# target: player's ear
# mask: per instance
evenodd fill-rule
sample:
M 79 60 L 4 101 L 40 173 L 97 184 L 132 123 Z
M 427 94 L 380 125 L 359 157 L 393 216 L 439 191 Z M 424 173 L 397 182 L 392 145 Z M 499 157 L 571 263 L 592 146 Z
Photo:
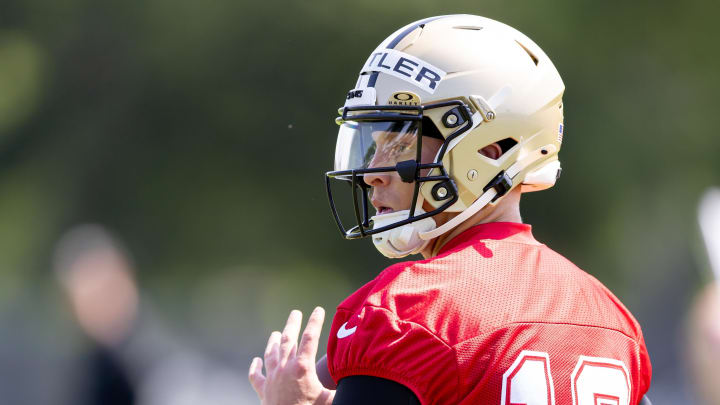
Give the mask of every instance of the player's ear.
M 503 153 L 502 149 L 498 143 L 493 143 L 484 147 L 480 150 L 478 152 L 487 157 L 494 160 L 498 159 Z

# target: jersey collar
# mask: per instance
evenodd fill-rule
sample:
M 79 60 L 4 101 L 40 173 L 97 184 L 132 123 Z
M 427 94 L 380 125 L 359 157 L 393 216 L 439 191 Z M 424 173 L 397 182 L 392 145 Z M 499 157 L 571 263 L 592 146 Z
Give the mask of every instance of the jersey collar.
M 456 236 L 445 244 L 438 253 L 438 255 L 460 250 L 478 240 L 506 240 L 521 243 L 539 245 L 540 243 L 536 241 L 532 234 L 532 227 L 528 224 L 509 222 L 491 222 L 489 223 L 479 224 L 468 229 Z

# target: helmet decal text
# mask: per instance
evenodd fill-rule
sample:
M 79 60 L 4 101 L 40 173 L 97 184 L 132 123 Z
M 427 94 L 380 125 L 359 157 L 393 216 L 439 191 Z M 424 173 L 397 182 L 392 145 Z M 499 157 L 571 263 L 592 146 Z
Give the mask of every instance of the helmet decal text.
M 362 69 L 361 73 L 370 72 L 379 72 L 388 74 L 406 81 L 431 94 L 435 92 L 440 81 L 446 76 L 446 72 L 433 65 L 418 58 L 400 51 L 389 49 L 377 50 L 371 54 Z
M 359 105 L 376 105 L 376 89 L 367 87 L 369 88 L 363 88 L 353 89 L 348 92 L 346 98 L 344 106 L 349 107 Z

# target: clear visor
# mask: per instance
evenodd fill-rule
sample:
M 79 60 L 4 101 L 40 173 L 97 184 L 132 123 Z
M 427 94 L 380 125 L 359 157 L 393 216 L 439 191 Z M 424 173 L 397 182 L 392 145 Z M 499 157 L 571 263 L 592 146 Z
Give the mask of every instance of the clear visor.
M 417 144 L 419 121 L 346 121 L 340 127 L 337 141 L 334 167 L 336 171 L 386 167 L 393 167 L 399 162 L 409 160 L 415 160 L 417 156 Z

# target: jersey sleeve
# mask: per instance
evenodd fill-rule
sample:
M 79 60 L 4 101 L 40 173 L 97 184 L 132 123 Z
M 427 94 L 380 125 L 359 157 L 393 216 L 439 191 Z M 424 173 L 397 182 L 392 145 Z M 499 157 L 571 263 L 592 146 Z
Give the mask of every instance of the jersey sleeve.
M 381 307 L 366 305 L 355 311 L 339 308 L 332 325 L 328 345 L 328 363 L 331 375 L 336 382 L 347 376 L 364 375 L 379 377 L 400 383 L 413 391 L 422 404 L 457 403 L 457 393 L 458 375 L 453 349 L 419 324 L 399 319 L 393 312 Z

